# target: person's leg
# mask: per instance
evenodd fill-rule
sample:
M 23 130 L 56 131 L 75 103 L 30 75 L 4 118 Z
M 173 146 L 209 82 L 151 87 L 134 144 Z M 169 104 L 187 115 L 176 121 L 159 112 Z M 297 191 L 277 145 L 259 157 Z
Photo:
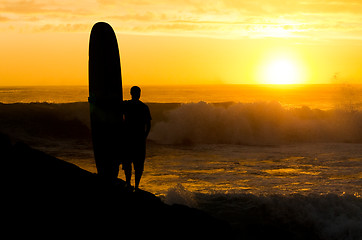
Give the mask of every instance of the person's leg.
M 136 161 L 134 161 L 135 177 L 135 189 L 138 190 L 141 178 L 143 173 L 144 167 L 144 159 L 139 159 Z
M 139 185 L 143 172 L 144 171 L 136 170 L 135 173 L 135 189 L 137 190 L 139 189 Z
M 112 175 L 112 179 L 115 181 L 118 179 L 119 171 L 120 164 L 116 161 L 115 160 L 113 164 Z
M 123 163 L 122 168 L 124 171 L 126 179 L 126 187 L 131 187 L 131 182 L 132 172 L 132 168 L 131 163 L 127 161 Z
M 131 184 L 132 170 L 130 169 L 126 169 L 125 171 L 124 169 L 126 179 L 126 183 L 127 187 L 131 186 Z

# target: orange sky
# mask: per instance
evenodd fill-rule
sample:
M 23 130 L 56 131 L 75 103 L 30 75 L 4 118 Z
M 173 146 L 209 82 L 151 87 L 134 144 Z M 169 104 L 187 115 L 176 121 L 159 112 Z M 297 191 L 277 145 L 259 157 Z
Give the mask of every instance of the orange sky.
M 224 83 L 268 83 L 268 74 L 284 68 L 269 69 L 279 62 L 289 62 L 293 77 L 297 83 L 329 83 L 339 82 L 362 83 L 362 2 L 358 0 L 307 0 L 303 1 L 283 0 L 143 0 L 64 0 L 60 1 L 44 0 L 0 0 L 0 86 L 9 85 L 86 85 L 89 34 L 93 24 L 98 21 L 105 21 L 111 24 L 116 31 L 120 48 L 124 83 L 128 85 Z M 338 79 L 334 79 L 337 72 Z

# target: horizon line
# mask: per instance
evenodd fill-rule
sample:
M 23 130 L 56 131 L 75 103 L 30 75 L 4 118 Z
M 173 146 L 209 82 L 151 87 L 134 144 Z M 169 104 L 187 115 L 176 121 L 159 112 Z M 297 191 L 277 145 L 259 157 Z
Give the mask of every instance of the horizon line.
M 301 83 L 283 84 L 279 84 L 257 83 L 207 83 L 185 84 L 136 84 L 137 85 L 145 87 L 149 87 L 176 86 L 210 86 L 231 85 L 239 85 L 260 86 L 281 86 L 279 87 L 286 86 L 293 86 L 314 85 L 362 85 L 362 83 L 358 83 L 352 82 L 353 83 L 345 82 L 341 82 L 339 83 Z M 86 84 L 46 84 L 42 85 L 38 84 L 30 85 L 6 85 L 8 84 L 2 85 L 0 83 L 0 88 L 9 87 L 87 87 L 90 85 Z M 135 84 L 123 84 L 123 88 L 124 87 L 134 86 Z

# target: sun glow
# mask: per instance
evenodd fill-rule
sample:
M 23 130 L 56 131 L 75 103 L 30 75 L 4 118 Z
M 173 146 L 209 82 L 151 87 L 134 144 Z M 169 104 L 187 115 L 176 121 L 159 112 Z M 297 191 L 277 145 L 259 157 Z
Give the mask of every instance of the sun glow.
M 264 67 L 262 71 L 262 82 L 266 84 L 297 84 L 302 82 L 302 72 L 299 67 L 297 63 L 290 59 L 286 58 L 278 58 L 276 59 L 270 60 Z

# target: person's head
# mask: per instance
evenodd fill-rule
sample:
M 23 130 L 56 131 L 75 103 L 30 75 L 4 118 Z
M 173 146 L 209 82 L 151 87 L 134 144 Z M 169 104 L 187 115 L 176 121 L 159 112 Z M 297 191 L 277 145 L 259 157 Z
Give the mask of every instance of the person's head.
M 133 100 L 138 100 L 140 98 L 141 94 L 141 89 L 137 86 L 133 86 L 130 91 L 130 93 L 132 97 Z

